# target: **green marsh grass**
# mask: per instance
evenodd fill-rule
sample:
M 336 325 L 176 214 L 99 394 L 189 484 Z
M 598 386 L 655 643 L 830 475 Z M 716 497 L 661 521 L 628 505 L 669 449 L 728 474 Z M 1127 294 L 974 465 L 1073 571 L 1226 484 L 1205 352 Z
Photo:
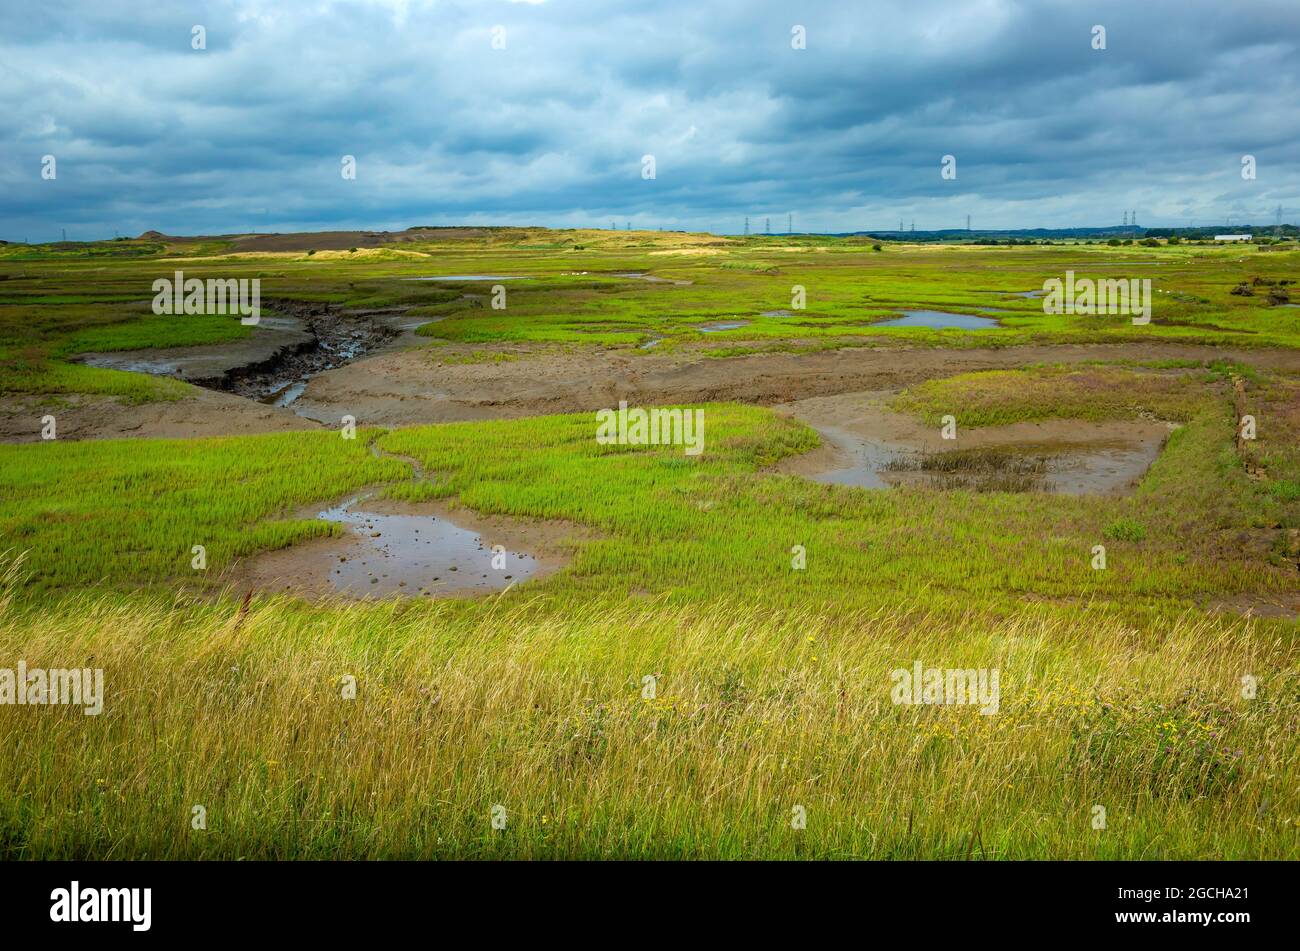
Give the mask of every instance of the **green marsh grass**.
M 0 651 L 36 666 L 94 665 L 105 669 L 105 710 L 98 718 L 65 708 L 4 707 L 0 722 L 0 853 L 6 858 L 943 858 L 1296 858 L 1298 698 L 1294 648 L 1238 622 L 1188 617 L 1171 620 L 1154 638 L 1103 612 L 1021 613 L 1013 619 L 937 617 L 925 603 L 827 618 L 818 602 L 776 611 L 747 599 L 715 602 L 708 611 L 658 601 L 573 605 L 561 613 L 499 598 L 477 613 L 401 603 L 306 606 L 283 598 L 210 602 L 86 593 L 52 601 L 39 612 L 0 608 Z M 943 666 L 998 666 L 1002 709 L 989 717 L 970 707 L 907 707 L 891 704 L 889 671 L 916 661 Z M 1259 671 L 1265 684 L 1254 701 L 1240 697 L 1240 671 Z M 796 804 L 807 810 L 807 829 L 794 831 L 789 821 Z M 207 809 L 206 831 L 189 825 L 195 804 Z M 1104 833 L 1090 827 L 1097 803 L 1108 811 Z M 357 678 L 356 700 L 341 698 L 346 676 Z M 507 811 L 504 831 L 489 822 L 497 804 Z M 657 677 L 653 700 L 642 696 L 645 675 Z
M 361 432 L 354 442 L 324 431 L 194 440 L 142 440 L 0 446 L 0 666 L 103 667 L 106 710 L 0 706 L 0 853 L 6 858 L 1300 858 L 1300 662 L 1294 620 L 1239 618 L 1205 611 L 1217 599 L 1294 593 L 1300 552 L 1300 391 L 1294 378 L 1250 375 L 1244 391 L 1262 424 L 1246 459 L 1234 444 L 1233 368 L 1154 360 L 1152 366 L 1031 367 L 922 383 L 897 397 L 896 407 L 930 421 L 959 407 L 963 427 L 1053 418 L 1130 419 L 1146 414 L 1180 423 L 1135 494 L 1121 498 L 906 489 L 866 491 L 775 474 L 770 467 L 818 443 L 813 430 L 757 407 L 709 404 L 703 454 L 595 443 L 595 414 Z M 663 349 L 690 348 L 702 340 L 691 324 L 736 316 L 753 322 L 719 336 L 717 355 L 848 346 L 1013 346 L 1032 342 L 1181 341 L 1294 347 L 1300 340 L 1295 312 L 1228 294 L 1248 271 L 1286 276 L 1293 251 L 1246 264 L 1212 249 L 1137 249 L 1161 257 L 1161 287 L 1185 299 L 1160 301 L 1152 325 L 1045 317 L 1037 303 L 986 291 L 1023 291 L 1075 262 L 1123 265 L 1125 252 L 1081 247 L 958 250 L 891 246 L 877 254 L 866 241 L 721 239 L 700 256 L 651 253 L 673 249 L 654 235 L 581 234 L 547 241 L 524 229 L 488 229 L 473 247 L 433 238 L 403 246 L 429 257 L 206 257 L 186 273 L 263 278 L 265 295 L 364 306 L 406 306 L 444 319 L 423 330 L 432 342 L 627 348 L 663 335 Z M 338 530 L 294 516 L 366 485 L 409 503 L 435 499 L 517 519 L 561 519 L 583 527 L 567 567 L 545 579 L 485 598 L 310 603 L 222 588 L 238 558 Z M 179 255 L 202 258 L 230 249 L 226 241 L 159 243 L 144 250 L 0 249 L 0 392 L 175 397 L 184 385 L 67 362 L 79 348 L 172 346 L 233 329 L 215 321 L 163 325 L 139 308 Z M 999 667 L 1001 710 L 894 706 L 888 672 L 916 661 L 938 667 Z M 988 334 L 891 333 L 863 326 L 900 308 L 1010 309 Z M 511 287 L 507 314 L 460 297 L 461 291 L 400 278 L 434 273 L 500 273 L 529 277 Z M 790 285 L 809 287 L 809 309 L 795 319 L 757 316 L 789 305 Z M 612 277 L 614 271 L 648 271 L 692 284 L 669 286 Z M 190 828 L 192 806 L 208 809 L 208 830 Z M 190 569 L 191 545 L 203 544 L 205 573 Z M 1095 544 L 1106 544 L 1108 569 L 1089 566 Z M 1241 697 L 1241 677 L 1259 677 L 1259 695 Z M 807 809 L 808 828 L 790 828 L 791 808 Z M 1107 809 L 1107 829 L 1092 829 L 1095 805 Z M 343 700 L 340 682 L 354 676 L 357 698 Z M 806 549 L 806 569 L 792 567 L 792 547 Z M 493 830 L 491 810 L 503 805 L 509 821 Z

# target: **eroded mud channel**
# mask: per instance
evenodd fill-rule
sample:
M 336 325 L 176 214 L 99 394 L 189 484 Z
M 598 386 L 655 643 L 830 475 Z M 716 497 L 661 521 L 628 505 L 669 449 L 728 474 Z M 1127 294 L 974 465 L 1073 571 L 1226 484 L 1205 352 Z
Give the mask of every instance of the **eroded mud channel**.
M 1092 422 L 1077 420 L 1049 420 L 975 429 L 958 426 L 956 440 L 943 440 L 941 431 L 888 408 L 894 391 L 872 391 L 806 399 L 777 406 L 777 410 L 807 423 L 819 432 L 824 444 L 814 452 L 782 461 L 777 470 L 828 483 L 878 489 L 896 486 L 925 486 L 941 489 L 971 489 L 979 491 L 1042 491 L 1065 494 L 1122 494 L 1132 491 L 1163 448 L 1173 425 L 1159 420 Z
M 424 322 L 404 316 L 405 309 L 345 310 L 323 303 L 266 298 L 262 304 L 267 311 L 247 339 L 236 342 L 178 348 L 81 354 L 78 359 L 88 365 L 177 377 L 190 383 L 278 406 L 290 406 L 302 394 L 310 378 L 325 371 L 341 367 L 379 349 Z

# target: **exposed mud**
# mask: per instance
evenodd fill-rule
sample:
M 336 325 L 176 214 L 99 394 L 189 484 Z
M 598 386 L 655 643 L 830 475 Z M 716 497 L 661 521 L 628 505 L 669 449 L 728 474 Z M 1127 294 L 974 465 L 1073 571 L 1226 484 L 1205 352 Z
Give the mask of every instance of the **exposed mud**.
M 1064 494 L 1120 494 L 1131 491 L 1159 454 L 1173 426 L 1154 420 L 1095 422 L 1076 420 L 1049 420 L 975 429 L 958 428 L 955 440 L 944 440 L 939 429 L 887 408 L 894 391 L 875 391 L 813 398 L 775 407 L 778 411 L 809 424 L 821 434 L 824 444 L 813 452 L 781 461 L 775 471 L 801 475 L 818 481 L 869 488 L 909 485 L 1000 491 L 1045 491 Z
M 1300 593 L 1276 593 L 1278 594 L 1259 595 L 1243 594 L 1215 600 L 1209 603 L 1208 610 L 1250 618 L 1292 621 L 1300 618 Z
M 173 376 L 199 386 L 281 406 L 290 405 L 303 391 L 307 380 L 316 374 L 351 363 L 420 324 L 404 318 L 405 309 L 341 310 L 324 303 L 268 298 L 262 303 L 276 315 L 262 317 L 249 339 L 232 343 L 177 348 L 81 354 L 77 359 L 94 366 Z
M 0 398 L 0 443 L 36 442 L 41 439 L 42 417 L 47 414 L 55 415 L 58 440 L 130 438 L 190 438 L 208 436 L 225 436 L 316 429 L 319 424 L 288 411 L 223 392 L 194 388 L 189 396 L 178 400 L 135 404 L 113 397 L 98 397 L 76 394 L 49 396 L 2 394 Z
M 318 518 L 338 523 L 349 529 L 346 536 L 316 540 L 252 557 L 237 565 L 233 572 L 236 588 L 288 592 L 314 599 L 329 597 L 354 598 L 468 596 L 506 589 L 523 582 L 543 578 L 569 563 L 575 543 L 594 536 L 583 527 L 555 520 L 525 520 L 483 515 L 442 502 L 406 503 L 360 496 L 330 507 L 299 512 L 300 518 Z
M 1186 359 L 1237 361 L 1251 366 L 1300 372 L 1300 351 L 1234 349 L 1186 344 L 1037 345 L 960 349 L 919 347 L 882 341 L 872 345 L 806 353 L 765 353 L 727 359 L 706 358 L 702 346 L 678 345 L 670 351 L 605 348 L 571 349 L 515 346 L 496 348 L 522 359 L 436 367 L 427 350 L 384 353 L 313 377 L 295 408 L 300 413 L 331 422 L 348 413 L 367 424 L 388 425 L 519 417 L 552 413 L 591 411 L 618 405 L 620 399 L 641 405 L 733 401 L 770 405 L 824 395 L 902 388 L 930 379 L 979 370 L 1017 367 L 1037 363 L 1080 363 L 1090 361 Z
M 242 340 L 218 344 L 80 354 L 74 359 L 92 366 L 169 376 L 212 389 L 222 389 L 227 378 L 246 369 L 276 365 L 293 354 L 315 347 L 314 336 L 299 315 L 263 315 L 248 337 Z
M 1143 343 L 960 348 L 919 347 L 900 341 L 872 340 L 870 345 L 803 353 L 774 352 L 724 359 L 705 357 L 707 344 L 680 343 L 672 349 L 574 348 L 509 345 L 476 345 L 470 349 L 509 354 L 511 360 L 438 365 L 423 339 L 410 334 L 410 325 L 422 322 L 390 312 L 373 318 L 404 332 L 362 358 L 319 373 L 307 380 L 291 411 L 242 400 L 224 403 L 208 398 L 130 406 L 115 399 L 0 395 L 0 441 L 36 439 L 44 406 L 57 404 L 61 438 L 99 438 L 121 436 L 199 436 L 305 428 L 293 414 L 334 425 L 342 415 L 354 415 L 362 425 L 394 425 L 501 418 L 596 410 L 618 405 L 621 399 L 641 405 L 727 401 L 770 405 L 829 395 L 904 388 L 935 378 L 979 370 L 1009 368 L 1039 363 L 1079 363 L 1091 361 L 1226 360 L 1258 368 L 1300 373 L 1300 351 L 1155 342 Z
M 378 311 L 336 310 L 327 304 L 277 300 L 268 303 L 274 310 L 294 314 L 314 342 L 307 346 L 286 350 L 265 362 L 231 369 L 220 382 L 200 383 L 253 399 L 266 401 L 279 399 L 278 405 L 288 405 L 292 400 L 285 400 L 286 391 L 300 395 L 307 381 L 316 374 L 348 364 L 379 348 L 402 333 L 401 311 L 387 310 Z

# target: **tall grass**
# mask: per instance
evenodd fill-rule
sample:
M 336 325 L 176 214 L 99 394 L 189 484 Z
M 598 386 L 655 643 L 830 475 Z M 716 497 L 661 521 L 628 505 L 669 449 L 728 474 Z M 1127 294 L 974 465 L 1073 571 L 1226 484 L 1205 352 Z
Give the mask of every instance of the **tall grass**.
M 1086 608 L 1063 618 L 1026 611 L 1013 619 L 935 618 L 922 603 L 828 619 L 816 603 L 775 612 L 742 600 L 717 601 L 706 611 L 664 602 L 578 605 L 540 616 L 526 604 L 495 597 L 486 611 L 418 610 L 397 602 L 312 608 L 280 598 L 241 603 L 118 597 L 82 592 L 32 612 L 8 603 L 0 612 L 0 655 L 36 666 L 91 666 L 105 669 L 105 710 L 98 718 L 60 707 L 0 707 L 0 854 L 7 858 L 332 858 L 336 857 L 553 858 L 1296 858 L 1300 714 L 1295 647 L 1240 623 L 1190 616 L 1146 633 Z M 893 705 L 889 672 L 917 660 L 928 666 L 1000 668 L 1001 710 L 986 717 L 973 708 Z M 1261 678 L 1255 699 L 1240 696 L 1243 672 Z M 806 830 L 790 826 L 795 805 L 807 811 Z M 196 804 L 206 809 L 206 830 L 191 828 Z M 357 699 L 344 699 L 341 684 L 355 676 Z M 1106 829 L 1092 828 L 1096 805 L 1106 809 Z M 505 829 L 490 822 L 496 806 L 505 809 Z

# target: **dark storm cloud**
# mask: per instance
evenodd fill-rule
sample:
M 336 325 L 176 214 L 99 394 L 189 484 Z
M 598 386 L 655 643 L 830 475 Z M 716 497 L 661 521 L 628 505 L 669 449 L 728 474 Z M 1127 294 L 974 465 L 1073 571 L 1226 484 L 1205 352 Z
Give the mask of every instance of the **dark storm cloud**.
M 1042 2 L 991 0 L 789 4 L 735 0 L 643 3 L 515 2 L 214 2 L 147 12 L 138 3 L 97 1 L 22 10 L 0 38 L 0 235 L 12 239 L 88 238 L 157 228 L 174 234 L 461 223 L 503 223 L 739 229 L 744 214 L 816 230 L 880 229 L 915 219 L 919 228 L 959 226 L 968 214 L 985 227 L 1117 224 L 1123 209 L 1138 209 L 1143 224 L 1270 220 L 1278 204 L 1300 218 L 1299 6 L 1291 2 Z M 1258 159 L 1258 180 L 1241 180 L 1243 154 Z M 957 180 L 941 180 L 940 159 L 957 156 Z M 41 157 L 57 158 L 58 179 L 41 180 Z M 339 176 L 343 155 L 357 157 L 357 180 Z M 644 153 L 657 158 L 657 179 L 640 178 Z M 207 50 L 190 49 L 194 24 L 207 30 Z M 791 49 L 791 27 L 807 29 L 807 50 Z M 1093 24 L 1106 27 L 1106 50 L 1091 48 Z M 491 48 L 495 25 L 506 29 L 506 50 Z

